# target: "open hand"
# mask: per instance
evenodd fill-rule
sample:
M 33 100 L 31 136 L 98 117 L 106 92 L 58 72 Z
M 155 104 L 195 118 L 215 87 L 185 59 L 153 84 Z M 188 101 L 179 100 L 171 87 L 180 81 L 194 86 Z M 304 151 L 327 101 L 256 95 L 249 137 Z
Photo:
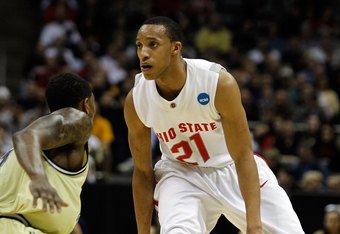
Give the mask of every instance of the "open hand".
M 55 188 L 52 187 L 48 181 L 46 176 L 40 176 L 42 177 L 35 178 L 31 180 L 29 188 L 33 196 L 33 208 L 37 207 L 39 197 L 42 201 L 42 205 L 43 205 L 42 209 L 47 212 L 49 207 L 49 212 L 54 213 L 56 209 L 58 213 L 60 213 L 62 208 L 62 207 L 66 207 L 69 205 L 61 199 L 58 194 Z

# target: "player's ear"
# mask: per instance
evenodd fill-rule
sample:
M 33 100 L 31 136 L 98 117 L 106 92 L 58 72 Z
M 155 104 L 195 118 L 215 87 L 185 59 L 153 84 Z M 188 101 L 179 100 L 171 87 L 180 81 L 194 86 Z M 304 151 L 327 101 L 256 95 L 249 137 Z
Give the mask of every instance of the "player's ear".
M 81 106 L 83 111 L 88 114 L 89 114 L 90 110 L 90 98 L 85 98 L 82 102 L 82 106 Z
M 177 41 L 173 42 L 173 49 L 172 54 L 174 55 L 181 54 L 182 44 L 180 41 Z

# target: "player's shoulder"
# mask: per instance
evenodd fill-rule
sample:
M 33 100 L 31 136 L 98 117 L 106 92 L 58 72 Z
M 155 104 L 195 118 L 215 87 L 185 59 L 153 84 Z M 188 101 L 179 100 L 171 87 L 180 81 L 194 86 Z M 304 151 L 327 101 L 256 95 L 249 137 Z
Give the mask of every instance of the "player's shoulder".
M 217 63 L 203 59 L 192 59 L 184 58 L 188 65 L 194 67 L 199 70 L 203 70 L 213 72 L 218 73 L 222 70 L 220 69 L 224 69 L 225 68 L 221 65 Z
M 64 107 L 66 108 L 62 108 L 50 113 L 49 116 L 57 117 L 72 118 L 79 118 L 88 117 L 86 113 L 85 112 L 75 108 L 71 107 Z
M 145 77 L 143 76 L 142 72 L 139 73 L 138 72 L 135 76 L 134 88 L 135 87 L 139 85 L 137 84 L 140 84 L 142 79 Z
M 92 127 L 92 121 L 90 116 L 86 113 L 85 112 L 75 108 L 71 107 L 67 107 L 55 111 L 41 118 L 45 118 L 44 122 L 48 122 L 48 125 L 53 126 L 56 128 L 58 127 L 67 126 L 88 126 L 83 128 L 84 132 L 89 131 L 90 127 L 91 125 Z

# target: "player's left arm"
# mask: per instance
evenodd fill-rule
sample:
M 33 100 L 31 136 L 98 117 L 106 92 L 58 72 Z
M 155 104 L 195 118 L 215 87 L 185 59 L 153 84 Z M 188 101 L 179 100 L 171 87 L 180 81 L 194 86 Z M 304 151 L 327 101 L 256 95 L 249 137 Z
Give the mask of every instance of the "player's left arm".
M 227 146 L 232 158 L 234 160 L 238 176 L 240 189 L 245 202 L 246 209 L 247 229 L 247 234 L 258 234 L 262 233 L 262 227 L 260 213 L 260 193 L 259 178 L 256 164 L 254 159 L 250 135 L 247 121 L 245 111 L 242 105 L 240 91 L 236 81 L 232 75 L 225 70 L 221 69 L 216 93 L 215 104 L 216 108 L 220 114 Z

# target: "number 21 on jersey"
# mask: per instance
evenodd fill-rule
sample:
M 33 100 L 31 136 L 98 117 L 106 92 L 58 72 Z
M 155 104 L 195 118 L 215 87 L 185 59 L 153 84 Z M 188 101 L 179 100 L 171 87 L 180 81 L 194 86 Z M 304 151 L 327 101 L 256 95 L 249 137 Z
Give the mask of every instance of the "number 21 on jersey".
M 189 160 L 192 155 L 193 151 L 191 145 L 194 144 L 197 148 L 201 157 L 205 163 L 210 158 L 207 150 L 202 139 L 200 134 L 198 133 L 197 133 L 189 137 L 190 141 L 182 141 L 173 145 L 171 148 L 171 153 L 176 154 L 180 152 L 180 149 L 182 149 L 183 153 L 182 155 L 176 157 L 177 160 L 194 165 L 198 165 L 198 163 L 196 162 L 190 162 L 190 160 Z

